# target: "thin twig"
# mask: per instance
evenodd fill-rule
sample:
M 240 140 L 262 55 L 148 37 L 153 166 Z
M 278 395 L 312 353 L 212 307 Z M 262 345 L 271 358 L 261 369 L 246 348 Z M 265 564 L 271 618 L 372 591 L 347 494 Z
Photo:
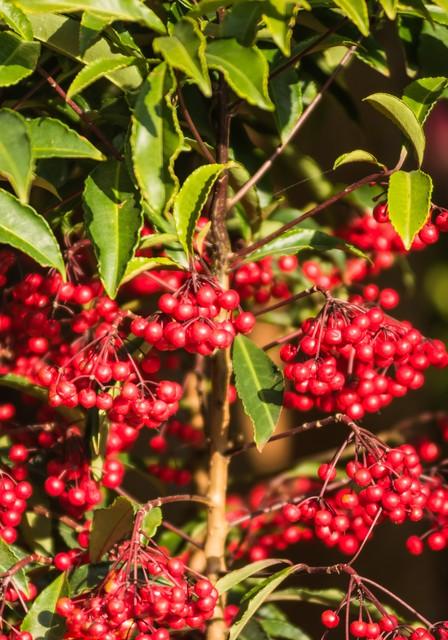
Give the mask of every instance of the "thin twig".
M 178 81 L 177 88 L 177 93 L 180 106 L 185 120 L 200 148 L 203 156 L 211 163 L 215 163 L 216 159 L 208 148 L 203 139 L 193 120 L 186 104 L 180 84 Z
M 315 97 L 299 117 L 291 131 L 282 143 L 277 147 L 273 153 L 231 199 L 227 202 L 227 210 L 231 209 L 247 194 L 250 189 L 258 183 L 261 179 L 270 169 L 277 158 L 282 154 L 285 149 L 312 114 L 322 99 L 325 93 L 339 74 L 347 65 L 351 59 L 358 45 L 353 45 L 345 54 L 340 62 L 326 81 Z

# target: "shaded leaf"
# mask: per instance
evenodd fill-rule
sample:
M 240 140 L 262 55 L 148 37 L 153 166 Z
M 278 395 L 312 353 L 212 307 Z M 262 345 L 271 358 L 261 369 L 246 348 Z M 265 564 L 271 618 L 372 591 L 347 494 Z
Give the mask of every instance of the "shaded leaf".
M 59 246 L 47 221 L 31 207 L 20 202 L 10 193 L 0 189 L 0 242 L 14 247 L 27 254 L 41 265 L 57 269 L 65 277 L 65 267 Z
M 342 11 L 356 26 L 365 37 L 369 34 L 369 19 L 367 5 L 365 0 L 332 0 Z
M 248 223 L 252 232 L 258 231 L 262 220 L 261 204 L 257 188 L 254 185 L 247 193 L 240 202 L 244 209 Z M 229 170 L 229 181 L 232 188 L 235 192 L 241 188 L 250 178 L 251 176 L 247 169 L 241 163 L 235 162 Z
M 209 67 L 221 71 L 227 82 L 234 92 L 249 103 L 262 109 L 273 110 L 274 108 L 268 93 L 268 65 L 266 59 L 256 47 L 244 47 L 235 39 L 220 39 L 208 43 L 206 51 L 206 58 Z
M 378 161 L 374 155 L 367 151 L 361 149 L 357 149 L 352 151 L 344 153 L 337 158 L 334 163 L 333 170 L 345 164 L 356 162 L 363 162 L 375 164 L 379 166 L 384 167 L 384 165 Z
M 172 267 L 177 265 L 173 260 L 167 257 L 152 257 L 148 258 L 144 257 L 134 257 L 129 261 L 124 275 L 120 284 L 121 285 L 131 280 L 138 275 L 146 271 L 159 267 Z
M 311 640 L 311 637 L 301 629 L 286 621 L 275 619 L 265 619 L 258 622 L 270 638 L 286 640 Z
M 388 118 L 396 125 L 413 144 L 419 163 L 422 164 L 425 147 L 425 136 L 422 127 L 410 107 L 397 97 L 386 93 L 375 93 L 363 99 L 366 101 Z
M 268 29 L 275 43 L 286 57 L 290 55 L 292 31 L 297 13 L 299 9 L 300 3 L 293 0 L 269 0 L 263 3 L 263 18 Z
M 258 450 L 261 450 L 274 432 L 281 413 L 284 385 L 282 374 L 280 370 L 261 348 L 257 346 L 248 338 L 243 335 L 238 335 L 235 339 L 233 344 L 232 357 L 235 376 L 235 382 L 238 395 L 242 402 L 245 412 L 251 419 L 253 425 L 254 437 Z
M 277 128 L 282 143 L 287 139 L 303 110 L 302 93 L 302 84 L 294 69 L 289 69 L 275 76 L 270 82 L 270 91 L 273 102 L 275 106 L 274 116 Z
M 132 503 L 120 495 L 111 506 L 102 509 L 98 509 L 94 512 L 89 544 L 89 551 L 90 561 L 94 563 L 100 561 L 104 554 L 111 549 L 114 545 L 125 537 L 132 529 L 133 525 L 134 513 Z
M 119 54 L 105 58 L 101 58 L 93 61 L 86 65 L 75 77 L 67 91 L 67 97 L 71 98 L 82 91 L 91 84 L 112 72 L 132 64 L 136 59 L 132 57 Z
M 152 538 L 161 524 L 163 519 L 162 514 L 162 510 L 158 507 L 154 507 L 147 512 L 143 518 L 141 527 L 142 531 L 147 538 Z
M 393 173 L 389 180 L 388 199 L 388 208 L 391 223 L 409 251 L 415 236 L 424 225 L 428 218 L 431 200 L 432 188 L 432 181 L 430 176 L 419 170 L 407 172 L 400 171 Z
M 98 16 L 87 11 L 85 11 L 82 16 L 80 25 L 79 36 L 79 46 L 81 53 L 85 53 L 90 46 L 100 38 L 102 32 L 113 20 L 107 16 Z
M 435 104 L 443 95 L 448 85 L 448 78 L 444 77 L 429 77 L 418 79 L 410 83 L 405 89 L 402 100 L 413 112 L 421 124 L 425 122 Z
M 0 34 L 0 86 L 6 86 L 13 85 L 33 73 L 38 61 L 40 53 L 40 47 L 39 43 L 25 41 L 11 32 L 2 31 Z
M 113 298 L 125 273 L 128 262 L 133 256 L 138 242 L 140 229 L 142 224 L 142 213 L 136 204 L 134 190 L 125 166 L 116 160 L 111 160 L 96 167 L 85 181 L 84 197 L 86 227 L 93 242 L 98 262 L 100 277 L 109 296 Z
M 6 544 L 0 537 L 0 574 L 7 571 L 17 563 L 21 558 L 16 554 L 12 545 Z M 12 580 L 17 589 L 25 593 L 28 593 L 28 583 L 24 569 L 20 569 L 14 573 Z
M 34 157 L 39 159 L 44 158 L 58 157 L 73 158 L 89 158 L 93 160 L 103 160 L 104 156 L 92 143 L 62 122 L 57 119 L 45 117 L 30 120 L 29 125 Z
M 398 0 L 380 0 L 380 3 L 389 19 L 393 20 L 395 19 L 398 5 Z
M 173 78 L 166 63 L 160 63 L 150 74 L 147 80 L 143 83 L 133 112 L 131 140 L 133 166 L 135 175 L 143 195 L 150 209 L 157 215 L 161 214 L 165 209 L 178 189 L 179 183 L 174 171 L 174 162 L 182 149 L 183 137 L 178 121 L 176 112 L 171 102 L 171 96 L 174 89 Z
M 51 519 L 40 514 L 28 511 L 21 523 L 20 530 L 24 540 L 28 547 L 34 552 L 52 555 L 54 552 L 54 540 L 52 536 L 52 524 Z
M 165 28 L 159 17 L 148 7 L 140 0 L 37 0 L 16 0 L 16 3 L 24 9 L 33 13 L 90 11 L 100 16 L 106 16 L 115 20 L 132 21 L 139 22 L 160 33 L 165 33 Z
M 310 228 L 299 228 L 301 227 L 287 231 L 279 237 L 269 242 L 250 254 L 250 261 L 257 261 L 267 256 L 286 255 L 294 254 L 302 250 L 308 249 L 319 251 L 326 251 L 336 249 L 347 251 L 359 257 L 367 258 L 367 256 L 358 248 L 335 236 L 330 235 L 322 231 Z
M 279 585 L 296 570 L 295 565 L 284 569 L 274 574 L 265 580 L 248 594 L 248 598 L 244 601 L 234 622 L 230 630 L 229 640 L 236 640 L 250 620 L 259 608 Z
M 37 596 L 22 623 L 20 630 L 30 632 L 34 640 L 58 640 L 63 636 L 65 625 L 65 619 L 56 613 L 56 607 L 58 600 L 62 597 L 69 595 L 66 573 L 62 573 L 52 582 Z
M 175 199 L 174 204 L 173 213 L 177 232 L 179 240 L 186 254 L 190 255 L 192 251 L 193 234 L 195 229 L 196 223 L 207 200 L 213 185 L 222 171 L 225 169 L 226 165 L 222 164 L 210 164 L 199 167 L 188 176 Z
M 235 586 L 239 584 L 248 578 L 265 569 L 276 564 L 288 562 L 288 561 L 281 559 L 266 559 L 250 563 L 239 569 L 234 570 L 228 573 L 217 581 L 216 588 L 220 594 L 230 590 Z
M 8 179 L 21 202 L 26 203 L 28 199 L 29 192 L 33 176 L 33 170 L 34 166 L 32 149 L 28 126 L 26 121 L 20 114 L 8 109 L 2 109 L 0 112 L 0 173 Z
M 22 10 L 16 6 L 11 0 L 0 0 L 0 18 L 14 31 L 22 38 L 29 41 L 33 40 L 33 33 L 32 26 L 29 20 Z
M 200 89 L 207 96 L 211 96 L 211 86 L 206 63 L 205 54 L 206 40 L 195 21 L 189 18 L 184 18 L 175 24 L 172 35 L 156 38 L 153 43 L 154 51 L 159 52 L 164 58 L 169 65 L 184 72 Z
M 69 580 L 70 592 L 79 595 L 86 591 L 88 591 L 97 586 L 105 579 L 110 570 L 110 563 L 106 562 L 95 564 L 84 564 L 76 568 L 70 573 Z
M 252 2 L 243 2 L 233 7 L 231 11 L 227 11 L 221 25 L 220 34 L 223 38 L 236 38 L 241 45 L 245 46 L 250 46 L 254 44 L 256 36 L 258 23 L 260 20 L 262 9 L 262 2 L 250 1 Z
M 321 605 L 329 607 L 338 606 L 345 596 L 345 592 L 339 589 L 334 588 L 320 589 L 312 589 L 299 587 L 294 587 L 284 590 L 278 591 L 270 596 L 268 600 L 271 601 L 298 601 Z

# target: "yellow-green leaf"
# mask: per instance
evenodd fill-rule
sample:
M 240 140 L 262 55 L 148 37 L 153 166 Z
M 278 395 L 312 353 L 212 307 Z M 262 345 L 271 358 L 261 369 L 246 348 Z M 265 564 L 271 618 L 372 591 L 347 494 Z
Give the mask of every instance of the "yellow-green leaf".
M 32 41 L 33 37 L 33 32 L 31 23 L 23 11 L 10 0 L 0 0 L 0 18 L 14 31 L 22 38 L 25 40 Z
M 59 599 L 69 595 L 69 591 L 66 574 L 62 573 L 52 582 L 37 596 L 22 623 L 21 630 L 29 632 L 32 636 L 34 640 L 57 640 L 63 636 L 65 625 L 65 619 L 56 613 L 56 606 Z
M 369 20 L 367 4 L 365 0 L 332 0 L 341 10 L 357 27 L 361 33 L 366 37 L 369 33 Z
M 40 45 L 36 42 L 30 42 L 23 40 L 18 36 L 11 32 L 2 31 L 0 34 L 0 86 L 8 86 L 13 85 L 28 76 L 34 71 L 38 61 L 40 53 Z
M 136 59 L 132 57 L 119 54 L 105 58 L 101 58 L 93 61 L 85 66 L 75 77 L 67 91 L 67 97 L 71 98 L 82 91 L 97 80 L 107 76 L 108 74 L 128 66 L 132 64 Z
M 30 188 L 33 177 L 34 162 L 31 141 L 29 133 L 29 129 L 26 121 L 21 115 L 8 109 L 1 109 L 0 114 L 0 174 L 7 178 L 21 202 L 27 203 Z
M 406 86 L 402 99 L 413 112 L 421 124 L 425 122 L 435 104 L 443 95 L 448 85 L 448 78 L 444 77 L 426 77 L 415 80 Z
M 424 225 L 428 218 L 431 200 L 432 188 L 432 181 L 430 176 L 420 170 L 407 172 L 403 171 L 396 172 L 390 177 L 388 193 L 388 208 L 391 223 L 401 238 L 406 248 L 410 248 L 415 236 Z
M 53 157 L 76 158 L 89 158 L 93 160 L 104 160 L 103 154 L 88 140 L 59 120 L 53 118 L 43 117 L 30 120 L 29 125 L 34 158 L 49 158 Z
M 358 149 L 342 154 L 334 161 L 333 170 L 345 164 L 356 162 L 364 162 L 378 165 L 379 166 L 384 167 L 384 165 L 378 161 L 374 155 L 367 151 L 361 149 Z

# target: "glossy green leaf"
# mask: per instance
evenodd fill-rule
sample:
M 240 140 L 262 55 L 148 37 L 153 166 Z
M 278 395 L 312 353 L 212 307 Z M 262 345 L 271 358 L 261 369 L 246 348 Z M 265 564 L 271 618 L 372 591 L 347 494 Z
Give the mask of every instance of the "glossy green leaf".
M 228 84 L 237 95 L 251 104 L 272 111 L 274 107 L 268 93 L 268 65 L 266 59 L 256 47 L 245 47 L 239 44 L 236 39 L 223 39 L 210 42 L 207 46 L 206 53 L 207 65 L 222 72 Z
M 137 205 L 133 186 L 124 164 L 114 160 L 97 166 L 85 181 L 84 197 L 86 226 L 93 243 L 98 262 L 100 277 L 109 296 L 113 298 L 125 273 L 128 262 L 133 257 L 139 238 L 139 233 L 142 223 L 142 211 Z
M 32 24 L 35 38 L 45 43 L 46 47 L 55 52 L 87 64 L 95 60 L 116 55 L 116 48 L 106 38 L 102 37 L 85 51 L 80 48 L 80 38 L 81 22 L 69 17 L 55 14 L 29 14 L 29 18 Z M 123 90 L 135 90 L 141 85 L 142 76 L 137 66 L 133 65 L 110 73 L 108 79 Z
M 375 164 L 379 166 L 384 167 L 384 165 L 378 161 L 374 155 L 367 151 L 361 149 L 357 149 L 352 151 L 341 154 L 335 161 L 333 165 L 333 170 L 343 165 L 351 163 L 363 162 L 368 163 Z
M 443 11 L 448 12 L 448 0 L 433 0 L 434 4 L 439 6 Z
M 65 625 L 65 619 L 56 613 L 56 606 L 59 599 L 69 595 L 66 573 L 62 573 L 52 582 L 37 596 L 22 623 L 21 630 L 29 632 L 32 636 L 34 640 L 58 640 L 63 636 Z
M 20 532 L 27 547 L 33 552 L 48 555 L 54 555 L 54 544 L 53 529 L 51 519 L 39 513 L 29 511 L 25 513 L 20 526 Z
M 147 538 L 153 538 L 163 520 L 162 511 L 159 507 L 154 507 L 145 514 L 143 518 L 141 527 L 142 531 Z
M 197 221 L 206 202 L 214 183 L 225 168 L 224 164 L 208 164 L 200 167 L 193 171 L 186 179 L 174 201 L 173 213 L 179 241 L 187 255 L 192 254 L 193 240 L 193 235 Z
M 410 107 L 397 97 L 393 95 L 385 93 L 374 93 L 364 99 L 366 101 L 388 118 L 398 127 L 411 142 L 415 150 L 419 163 L 422 164 L 425 147 L 425 136 L 421 125 Z
M 237 393 L 242 402 L 245 412 L 251 419 L 253 427 L 254 437 L 258 450 L 262 449 L 274 432 L 279 419 L 282 408 L 282 402 L 284 387 L 283 377 L 280 370 L 262 349 L 255 345 L 250 339 L 243 335 L 238 335 L 234 341 L 232 355 Z
M 379 0 L 381 5 L 383 8 L 385 13 L 390 20 L 394 20 L 396 16 L 398 5 L 398 0 Z
M 318 589 L 298 587 L 293 587 L 279 591 L 278 591 L 269 597 L 269 601 L 294 601 L 307 602 L 314 604 L 322 605 L 328 607 L 333 607 L 340 604 L 346 593 L 340 589 L 332 588 Z
M 267 634 L 269 638 L 283 640 L 312 640 L 310 636 L 301 629 L 286 621 L 281 620 L 275 619 L 264 619 L 259 621 L 260 625 Z
M 407 172 L 403 171 L 396 172 L 390 176 L 388 194 L 388 205 L 390 220 L 394 228 L 399 235 L 407 250 L 411 247 L 414 237 L 427 221 L 430 207 L 432 190 L 432 181 L 430 176 L 419 170 Z
M 319 230 L 301 227 L 290 230 L 251 253 L 249 259 L 252 261 L 256 261 L 268 256 L 275 256 L 295 254 L 303 250 L 327 251 L 335 249 L 343 250 L 363 258 L 368 258 L 360 249 L 335 236 L 331 235 Z
M 131 146 L 133 166 L 136 178 L 146 202 L 155 215 L 160 215 L 165 209 L 178 189 L 179 183 L 174 171 L 174 163 L 182 149 L 183 137 L 178 121 L 176 111 L 171 102 L 171 96 L 174 90 L 174 84 L 172 75 L 166 63 L 160 63 L 150 74 L 147 80 L 143 84 L 136 102 L 132 118 Z
M 296 570 L 295 565 L 284 569 L 274 574 L 265 580 L 255 589 L 251 591 L 248 598 L 244 601 L 230 630 L 229 640 L 235 640 L 238 638 L 245 627 L 260 607 L 278 586 Z
M 292 30 L 299 7 L 300 3 L 293 0 L 269 0 L 263 3 L 263 19 L 275 43 L 286 57 L 290 55 L 291 45 Z
M 119 69 L 130 65 L 136 60 L 132 57 L 119 54 L 105 58 L 101 58 L 93 61 L 86 65 L 75 77 L 67 91 L 67 97 L 70 98 L 79 93 L 96 81 Z
M 139 249 L 149 248 L 154 246 L 163 245 L 167 245 L 177 241 L 177 235 L 169 233 L 154 233 L 149 235 L 142 237 L 139 245 Z
M 6 86 L 13 85 L 33 73 L 38 61 L 40 52 L 40 47 L 39 43 L 25 41 L 15 34 L 11 32 L 4 31 L 0 33 L 0 86 Z
M 297 75 L 295 69 L 289 69 L 275 76 L 270 83 L 270 93 L 275 106 L 274 117 L 279 135 L 282 142 L 286 141 L 303 110 L 302 93 L 302 84 Z
M 0 243 L 4 243 L 14 247 L 25 253 L 41 265 L 56 268 L 64 277 L 65 268 L 60 248 L 47 221 L 31 207 L 20 202 L 10 193 L 0 189 Z
M 30 188 L 33 177 L 33 171 L 34 165 L 32 147 L 27 123 L 21 115 L 8 109 L 2 109 L 0 112 L 0 174 L 7 178 L 21 202 L 27 203 Z
M 88 158 L 94 160 L 104 160 L 104 156 L 92 143 L 62 122 L 53 118 L 44 117 L 34 119 L 29 121 L 29 125 L 34 158 L 46 158 L 57 157 L 70 158 Z
M 23 11 L 10 0 L 0 0 L 0 18 L 14 31 L 22 38 L 29 41 L 33 40 L 33 33 L 32 26 L 28 18 Z
M 128 262 L 125 273 L 121 281 L 120 285 L 122 285 L 140 274 L 155 268 L 165 268 L 177 266 L 177 265 L 171 258 L 165 257 L 134 257 Z
M 220 35 L 224 38 L 236 38 L 241 45 L 246 46 L 254 45 L 257 32 L 258 24 L 260 20 L 263 6 L 263 2 L 255 1 L 249 2 L 242 2 L 234 6 L 231 11 L 227 11 L 220 26 Z
M 100 38 L 103 31 L 113 20 L 107 16 L 98 16 L 87 11 L 85 11 L 81 18 L 79 33 L 79 45 L 81 53 L 84 54 L 88 48 Z
M 159 37 L 154 40 L 153 45 L 154 50 L 162 55 L 166 61 L 170 66 L 183 72 L 200 88 L 204 95 L 211 96 L 211 86 L 206 63 L 205 54 L 206 40 L 195 21 L 189 18 L 184 18 L 175 24 L 174 28 L 170 36 Z
M 94 512 L 89 544 L 89 556 L 92 563 L 99 562 L 103 556 L 108 551 L 118 542 L 131 532 L 133 526 L 134 512 L 132 504 L 129 500 L 121 496 L 119 496 L 110 507 L 98 509 Z
M 108 562 L 100 562 L 102 563 L 92 564 L 90 563 L 79 566 L 71 572 L 68 579 L 71 593 L 78 595 L 90 590 L 103 582 L 110 570 L 111 564 Z
M 413 112 L 421 124 L 425 122 L 435 104 L 443 95 L 448 86 L 448 78 L 444 77 L 428 77 L 416 79 L 405 88 L 402 100 Z
M 289 562 L 282 559 L 266 559 L 264 560 L 256 561 L 244 566 L 244 567 L 229 572 L 224 576 L 218 580 L 215 586 L 219 593 L 222 594 L 230 590 L 250 577 L 274 565 Z
M 115 20 L 132 21 L 139 22 L 159 33 L 165 33 L 165 28 L 162 22 L 155 12 L 145 5 L 142 0 L 33 0 L 16 0 L 16 3 L 23 9 L 32 13 L 91 11 L 98 16 L 106 16 Z
M 354 23 L 361 33 L 366 37 L 369 33 L 369 20 L 367 4 L 365 0 L 333 0 L 334 4 L 338 6 L 345 15 Z
M 13 546 L 5 543 L 1 538 L 0 541 L 0 574 L 8 570 L 19 562 L 20 558 L 15 552 Z M 28 593 L 28 583 L 24 569 L 20 569 L 14 573 L 12 580 L 16 588 L 25 593 Z

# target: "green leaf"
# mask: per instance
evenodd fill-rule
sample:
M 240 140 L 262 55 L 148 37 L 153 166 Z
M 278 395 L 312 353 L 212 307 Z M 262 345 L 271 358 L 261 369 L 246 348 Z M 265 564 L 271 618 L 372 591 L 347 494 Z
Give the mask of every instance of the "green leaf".
M 43 515 L 28 511 L 25 516 L 20 525 L 21 534 L 27 546 L 34 552 L 42 554 L 42 553 L 52 555 L 54 552 L 54 542 L 51 519 Z
M 56 606 L 59 599 L 69 595 L 66 573 L 62 573 L 52 582 L 37 596 L 22 623 L 21 627 L 21 631 L 26 631 L 30 633 L 34 640 L 58 640 L 63 636 L 65 625 L 65 619 L 56 613 Z
M 229 640 L 236 640 L 250 620 L 259 608 L 279 585 L 296 570 L 295 565 L 284 569 L 276 573 L 265 580 L 253 590 L 247 600 L 243 603 L 235 620 L 230 630 Z
M 390 20 L 394 20 L 395 19 L 398 6 L 398 0 L 379 0 L 381 5 L 383 8 L 386 15 Z
M 0 86 L 8 86 L 13 85 L 31 74 L 34 70 L 37 64 L 40 53 L 40 47 L 39 43 L 33 42 L 27 42 L 11 32 L 2 31 L 0 34 Z
M 279 559 L 266 559 L 250 563 L 239 569 L 230 572 L 218 580 L 215 586 L 219 594 L 222 594 L 228 591 L 248 578 L 265 569 L 276 564 L 287 563 L 287 560 Z
M 84 52 L 80 47 L 80 35 L 81 23 L 69 17 L 49 13 L 45 14 L 29 14 L 29 18 L 32 24 L 35 38 L 45 43 L 46 47 L 53 51 L 86 64 L 101 58 L 112 57 L 116 54 L 116 47 L 105 38 L 101 38 Z M 108 79 L 123 90 L 134 90 L 141 86 L 142 76 L 137 66 L 133 65 L 116 71 L 109 74 Z
M 206 54 L 208 66 L 222 72 L 228 84 L 237 95 L 251 104 L 267 110 L 275 109 L 268 94 L 268 62 L 256 47 L 245 47 L 239 44 L 236 39 L 222 39 L 212 41 L 207 45 Z
M 184 18 L 175 24 L 172 35 L 156 38 L 153 43 L 153 47 L 154 51 L 160 53 L 169 65 L 183 72 L 198 86 L 205 96 L 211 96 L 211 85 L 208 73 L 205 55 L 206 40 L 195 21 L 189 18 Z
M 130 65 L 135 61 L 134 57 L 117 54 L 106 58 L 101 58 L 93 61 L 85 66 L 75 77 L 67 91 L 67 97 L 71 98 L 82 91 L 97 80 L 117 70 Z
M 85 592 L 90 590 L 103 582 L 110 570 L 111 565 L 107 562 L 103 562 L 98 564 L 84 564 L 73 570 L 69 576 L 69 582 L 70 592 L 73 594 L 80 595 Z
M 361 33 L 366 37 L 369 33 L 369 19 L 367 5 L 365 0 L 333 0 L 334 4 L 338 6 L 347 17 L 354 23 Z
M 256 36 L 258 24 L 260 20 L 262 9 L 262 2 L 251 1 L 238 4 L 225 14 L 224 19 L 221 25 L 220 32 L 221 37 L 226 38 L 236 38 L 241 45 L 246 46 L 250 46 L 254 44 Z
M 9 192 L 0 189 L 0 243 L 8 244 L 24 252 L 41 265 L 56 268 L 65 278 L 65 267 L 59 246 L 47 221 L 31 207 L 20 202 Z
M 29 192 L 33 176 L 33 170 L 34 166 L 31 142 L 27 123 L 23 117 L 16 112 L 3 108 L 0 112 L 0 129 L 1 133 L 0 142 L 0 173 L 8 179 L 21 202 L 26 203 L 28 199 Z
M 293 587 L 291 588 L 279 591 L 269 597 L 269 601 L 296 601 L 305 602 L 331 607 L 339 605 L 346 593 L 339 589 L 334 588 L 320 589 L 314 589 Z
M 153 69 L 148 78 L 143 84 L 137 99 L 132 118 L 131 146 L 134 172 L 144 198 L 152 212 L 156 215 L 160 215 L 165 209 L 178 189 L 179 182 L 174 170 L 174 163 L 182 149 L 183 137 L 178 121 L 176 111 L 171 102 L 171 97 L 174 90 L 174 84 L 172 75 L 166 63 L 162 63 Z
M 29 125 L 32 145 L 34 157 L 39 159 L 55 157 L 72 158 L 88 158 L 94 160 L 104 160 L 103 154 L 91 143 L 85 138 L 59 120 L 53 118 L 43 117 L 30 120 Z
M 17 7 L 11 0 L 0 0 L 0 18 L 14 31 L 22 38 L 29 41 L 33 41 L 33 33 L 32 26 L 29 20 L 22 10 Z
M 289 69 L 275 76 L 270 82 L 270 91 L 273 102 L 275 106 L 274 116 L 277 128 L 281 141 L 284 142 L 289 136 L 300 115 L 303 111 L 302 92 L 302 84 L 297 75 L 294 69 Z
M 254 185 L 247 193 L 240 202 L 244 209 L 246 218 L 252 232 L 258 231 L 262 220 L 262 214 L 260 200 L 257 188 Z M 229 181 L 234 193 L 238 190 L 250 179 L 251 175 L 245 167 L 240 162 L 234 162 L 229 171 Z
M 197 221 L 206 202 L 212 188 L 219 175 L 227 166 L 223 164 L 210 164 L 199 167 L 188 176 L 175 199 L 173 211 L 174 218 L 179 241 L 187 255 L 192 254 L 193 235 Z
M 346 251 L 363 258 L 368 258 L 360 249 L 350 244 L 335 236 L 330 235 L 320 230 L 299 227 L 286 232 L 279 237 L 265 244 L 264 246 L 250 254 L 250 261 L 256 261 L 268 256 L 288 255 L 296 253 L 303 250 L 327 251 L 337 249 Z
M 86 11 L 82 14 L 79 33 L 79 43 L 80 51 L 84 54 L 90 46 L 100 38 L 102 32 L 113 20 L 107 16 L 98 16 Z
M 89 556 L 92 563 L 99 562 L 103 556 L 118 542 L 124 538 L 132 529 L 133 525 L 134 513 L 132 503 L 126 498 L 119 496 L 110 507 L 98 509 L 94 512 L 89 544 Z
M 159 33 L 164 33 L 166 30 L 162 22 L 158 16 L 140 0 L 37 0 L 16 0 L 16 3 L 26 11 L 33 13 L 90 11 L 99 16 L 106 16 L 115 20 L 132 21 L 139 22 Z
M 263 3 L 263 18 L 268 29 L 275 43 L 286 57 L 290 56 L 292 31 L 297 13 L 299 9 L 299 3 L 294 0 L 269 0 Z
M 178 268 L 177 264 L 171 259 L 167 257 L 152 257 L 148 258 L 144 257 L 134 257 L 128 262 L 125 273 L 120 284 L 121 285 L 131 280 L 138 275 L 146 271 L 159 267 L 172 267 L 176 266 Z
M 113 298 L 125 273 L 128 262 L 133 257 L 139 238 L 139 234 L 142 223 L 142 212 L 137 206 L 132 184 L 124 164 L 113 159 L 105 163 L 97 166 L 85 181 L 84 197 L 86 226 L 93 243 L 98 262 L 100 277 L 109 296 Z
M 104 463 L 106 457 L 107 445 L 110 424 L 108 416 L 105 411 L 93 408 L 88 411 L 88 420 L 87 424 L 90 443 L 90 452 L 91 456 L 90 463 L 90 467 L 94 480 L 99 481 L 102 479 Z
M 419 163 L 422 164 L 425 147 L 425 136 L 421 125 L 412 111 L 409 106 L 397 97 L 393 95 L 385 93 L 375 93 L 363 99 L 368 102 L 375 108 L 392 121 L 408 138 L 414 146 Z
M 434 4 L 438 5 L 438 6 L 446 12 L 448 12 L 448 0 L 433 0 Z
M 402 100 L 413 112 L 420 123 L 424 124 L 433 107 L 442 96 L 448 86 L 448 78 L 444 77 L 428 77 L 418 79 L 410 83 L 405 89 Z
M 14 546 L 7 544 L 0 538 L 0 574 L 8 570 L 16 564 L 21 559 L 14 551 Z M 13 574 L 12 580 L 15 587 L 24 593 L 28 595 L 28 581 L 24 569 L 20 569 Z
M 147 538 L 152 538 L 161 524 L 163 519 L 162 510 L 158 507 L 154 507 L 147 512 L 143 518 L 141 527 L 142 531 Z
M 285 640 L 311 640 L 311 637 L 302 630 L 294 625 L 283 620 L 271 619 L 265 619 L 258 622 L 270 638 Z
M 168 245 L 173 243 L 177 241 L 177 235 L 169 233 L 155 233 L 142 237 L 139 245 L 139 249 L 143 249 L 148 248 L 159 245 Z
M 252 420 L 254 432 L 254 439 L 258 449 L 261 450 L 274 432 L 282 409 L 282 402 L 284 386 L 282 373 L 264 351 L 257 346 L 249 339 L 242 335 L 238 335 L 234 341 L 232 355 L 235 378 L 238 395 L 242 402 L 246 413 Z
M 363 162 L 375 164 L 379 166 L 384 167 L 384 165 L 378 161 L 374 155 L 367 151 L 361 149 L 358 149 L 342 154 L 334 161 L 333 170 L 341 166 L 349 163 L 358 162 Z
M 431 201 L 432 183 L 430 176 L 419 170 L 407 172 L 403 171 L 397 171 L 390 177 L 388 193 L 388 205 L 390 220 L 394 228 L 401 238 L 407 250 L 410 249 L 415 236 L 424 225 L 428 218 Z

